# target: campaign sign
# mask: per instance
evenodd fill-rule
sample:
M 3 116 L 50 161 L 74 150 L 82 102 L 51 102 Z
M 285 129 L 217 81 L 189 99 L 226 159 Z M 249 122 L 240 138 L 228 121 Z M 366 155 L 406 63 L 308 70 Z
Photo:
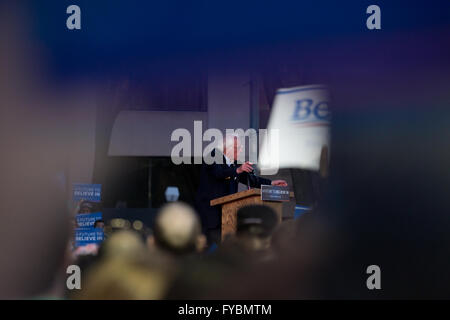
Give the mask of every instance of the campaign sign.
M 289 201 L 290 192 L 289 191 L 288 187 L 276 186 L 266 185 L 262 185 L 261 188 L 261 200 L 266 201 Z
M 75 247 L 86 246 L 84 245 L 93 244 L 99 244 L 103 242 L 104 238 L 104 234 L 103 229 L 99 228 L 76 228 L 75 231 Z
M 102 212 L 94 212 L 96 213 L 84 214 L 78 214 L 76 215 L 76 219 L 77 223 L 80 228 L 84 228 L 93 227 L 95 222 L 95 221 L 103 219 L 102 218 Z
M 75 183 L 77 184 L 73 184 L 73 200 L 76 201 L 85 200 L 95 202 L 100 202 L 101 200 L 101 184 L 87 184 Z
M 306 206 L 305 206 L 296 205 L 295 208 L 294 215 L 294 219 L 296 219 L 303 215 L 304 214 L 311 210 L 311 208 Z
M 262 137 L 261 147 L 258 164 L 262 175 L 269 175 L 274 174 L 281 168 L 299 168 L 316 171 L 320 170 L 322 155 L 326 156 L 330 143 L 330 129 L 331 113 L 329 109 L 330 95 L 326 86 L 322 85 L 309 85 L 300 87 L 278 89 L 276 94 L 267 128 L 268 132 L 267 137 Z

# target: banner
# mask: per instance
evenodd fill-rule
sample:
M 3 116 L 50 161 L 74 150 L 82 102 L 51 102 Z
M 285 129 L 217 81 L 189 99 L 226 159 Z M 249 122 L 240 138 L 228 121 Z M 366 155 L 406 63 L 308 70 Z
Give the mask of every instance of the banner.
M 100 202 L 101 200 L 101 184 L 88 184 L 77 183 L 73 184 L 73 201 L 77 201 L 84 200 L 95 202 Z
M 310 207 L 297 205 L 295 206 L 294 215 L 294 219 L 296 219 L 303 215 L 304 214 L 310 211 L 311 209 Z
M 279 168 L 300 168 L 318 171 L 320 167 L 320 160 L 322 149 L 329 151 L 329 141 L 330 113 L 328 108 L 329 102 L 329 95 L 327 87 L 323 85 L 310 85 L 306 86 L 284 89 L 279 89 L 275 97 L 268 125 L 268 132 L 273 135 L 272 131 L 276 131 L 278 136 L 275 142 L 268 139 L 263 140 L 261 144 L 260 157 L 258 164 L 262 174 L 273 174 L 277 172 Z
M 104 234 L 103 229 L 99 228 L 76 228 L 75 231 L 75 247 L 85 246 L 89 244 L 100 244 L 103 242 L 104 238 Z
M 92 228 L 94 225 L 95 221 L 100 220 L 102 220 L 102 212 L 94 212 L 96 213 L 84 214 L 78 214 L 76 215 L 76 219 L 78 227 L 83 228 Z

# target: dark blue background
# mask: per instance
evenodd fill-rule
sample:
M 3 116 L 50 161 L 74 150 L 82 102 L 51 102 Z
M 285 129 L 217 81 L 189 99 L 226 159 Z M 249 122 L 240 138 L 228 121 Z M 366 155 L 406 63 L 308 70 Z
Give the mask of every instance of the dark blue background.
M 450 5 L 448 1 L 245 1 L 219 1 L 215 0 L 201 1 L 137 1 L 85 0 L 56 1 L 44 0 L 28 2 L 30 21 L 33 28 L 33 40 L 46 49 L 52 69 L 58 74 L 70 75 L 95 73 L 102 74 L 114 72 L 132 67 L 137 68 L 142 65 L 142 61 L 163 63 L 171 59 L 186 60 L 205 59 L 231 52 L 238 55 L 245 52 L 250 56 L 255 52 L 269 49 L 274 50 L 286 44 L 294 44 L 305 47 L 309 44 L 348 39 L 370 36 L 366 27 L 366 8 L 373 3 L 381 7 L 382 30 L 376 31 L 381 38 L 395 33 L 416 32 L 446 28 L 450 25 Z M 66 8 L 72 4 L 80 5 L 82 29 L 74 31 L 66 29 Z

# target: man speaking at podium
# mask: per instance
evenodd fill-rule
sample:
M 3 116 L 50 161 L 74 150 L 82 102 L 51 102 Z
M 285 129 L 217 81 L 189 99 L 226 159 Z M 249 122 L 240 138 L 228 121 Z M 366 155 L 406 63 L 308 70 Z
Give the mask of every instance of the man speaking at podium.
M 237 135 L 227 135 L 224 141 L 223 152 L 217 148 L 211 152 L 212 158 L 221 159 L 219 154 L 217 158 L 215 154 L 218 151 L 222 156 L 222 162 L 209 164 L 203 163 L 201 168 L 200 183 L 196 198 L 196 208 L 200 215 L 202 220 L 202 225 L 208 239 L 209 245 L 213 242 L 220 243 L 221 235 L 221 209 L 217 206 L 214 207 L 210 206 L 210 201 L 216 198 L 232 194 L 237 192 L 239 182 L 247 185 L 248 187 L 259 188 L 263 185 L 268 185 L 287 186 L 286 180 L 271 180 L 253 175 L 253 164 L 247 161 L 240 165 L 237 164 L 238 155 L 242 150 L 242 146 Z

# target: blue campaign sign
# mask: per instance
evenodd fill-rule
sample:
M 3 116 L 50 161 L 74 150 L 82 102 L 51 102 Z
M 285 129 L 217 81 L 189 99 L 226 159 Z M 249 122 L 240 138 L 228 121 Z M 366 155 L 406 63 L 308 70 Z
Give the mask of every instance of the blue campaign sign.
M 290 193 L 288 187 L 277 186 L 267 185 L 261 185 L 261 200 L 264 201 L 289 201 L 290 197 Z
M 102 218 L 102 212 L 94 212 L 96 213 L 84 214 L 78 214 L 76 215 L 76 219 L 78 227 L 82 228 L 93 227 L 95 222 L 95 221 L 103 219 Z
M 84 200 L 96 202 L 100 202 L 101 200 L 101 184 L 88 184 L 77 183 L 73 184 L 73 200 L 76 201 Z
M 309 211 L 310 211 L 310 207 L 305 206 L 301 206 L 297 205 L 295 207 L 294 215 L 294 219 L 296 219 L 303 215 L 305 213 Z
M 104 234 L 103 229 L 99 228 L 76 228 L 75 231 L 75 247 L 86 246 L 84 245 L 93 244 L 99 244 L 103 242 L 104 238 Z

